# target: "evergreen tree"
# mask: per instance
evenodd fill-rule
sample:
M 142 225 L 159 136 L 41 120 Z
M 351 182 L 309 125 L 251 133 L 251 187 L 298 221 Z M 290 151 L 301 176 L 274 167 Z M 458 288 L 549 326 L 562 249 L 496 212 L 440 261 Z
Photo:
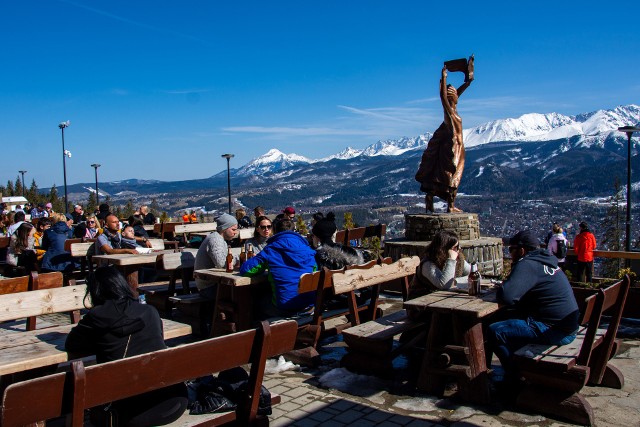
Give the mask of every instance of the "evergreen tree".
M 60 199 L 58 195 L 57 190 L 55 183 L 54 183 L 47 197 L 47 201 L 51 203 L 54 212 L 64 213 L 65 211 L 64 203 L 64 199 Z
M 26 197 L 34 206 L 42 202 L 42 198 L 38 191 L 38 188 L 34 178 L 32 181 L 30 188 L 26 191 Z
M 96 194 L 92 191 L 89 192 L 89 193 L 86 210 L 87 213 L 93 213 L 97 209 L 96 198 Z
M 135 208 L 133 203 L 133 199 L 129 199 L 122 212 L 123 216 L 124 217 L 128 218 L 134 214 L 135 212 Z
M 612 251 L 618 251 L 622 250 L 622 243 L 623 235 L 622 228 L 624 211 L 622 207 L 624 202 L 623 194 L 619 180 L 616 178 L 614 182 L 614 194 L 608 198 L 609 207 L 600 225 L 600 229 L 603 230 L 603 237 L 601 244 L 604 249 Z M 622 267 L 623 260 L 618 258 L 605 258 L 603 265 L 603 273 L 605 277 L 617 277 L 618 272 Z
M 351 212 L 345 212 L 344 215 L 344 229 L 351 229 L 355 228 L 355 226 L 353 220 L 353 216 Z
M 14 189 L 13 182 L 10 180 L 8 180 L 7 185 L 3 194 L 6 197 L 10 197 L 15 195 L 14 193 Z
M 20 175 L 18 175 L 15 182 L 14 189 L 14 195 L 17 196 L 22 196 L 23 194 L 23 187 L 21 182 Z

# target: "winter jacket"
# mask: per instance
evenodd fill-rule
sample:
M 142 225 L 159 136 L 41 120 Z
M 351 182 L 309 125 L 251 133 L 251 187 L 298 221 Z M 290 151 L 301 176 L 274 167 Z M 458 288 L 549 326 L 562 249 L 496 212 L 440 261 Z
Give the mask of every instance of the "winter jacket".
M 566 246 L 568 246 L 568 242 L 566 237 L 565 237 L 563 233 L 558 233 L 552 235 L 547 245 L 547 248 L 552 255 L 558 251 L 558 241 L 564 241 Z M 562 258 L 557 260 L 559 261 L 557 262 L 561 263 L 565 262 L 565 258 Z
M 272 291 L 272 302 L 277 308 L 287 310 L 301 310 L 312 305 L 315 300 L 315 292 L 298 295 L 298 287 L 299 279 L 302 274 L 314 272 L 317 268 L 315 257 L 315 252 L 301 235 L 293 231 L 283 231 L 269 238 L 266 246 L 259 254 L 245 262 L 240 269 L 240 274 L 246 276 L 255 276 L 268 269 L 268 278 Z
M 42 242 L 42 246 L 46 251 L 42 259 L 42 268 L 46 270 L 57 271 L 73 271 L 76 267 L 73 259 L 70 253 L 64 250 L 65 241 L 72 236 L 72 231 L 65 222 L 60 221 L 54 224 L 45 231 Z
M 249 244 L 251 244 L 253 253 L 256 255 L 263 250 L 267 243 L 268 239 L 264 237 L 260 236 L 255 237 L 255 236 L 245 242 L 245 251 L 248 252 L 248 251 Z
M 6 263 L 11 266 L 16 266 L 20 265 L 19 260 L 22 251 L 19 255 L 16 251 L 17 240 L 17 236 L 14 232 L 10 239 L 10 244 L 7 250 L 6 259 Z M 23 249 L 23 251 L 35 251 L 34 247 L 35 241 L 35 237 L 28 237 L 28 243 L 27 248 Z
M 212 232 L 203 240 L 196 254 L 194 266 L 195 270 L 215 268 L 225 268 L 226 260 L 228 253 L 228 245 L 227 243 L 219 232 Z M 217 282 L 213 281 L 209 281 L 198 278 L 196 278 L 196 285 L 199 290 L 202 290 L 212 286 Z
M 325 243 L 317 248 L 315 258 L 319 270 L 320 268 L 326 267 L 331 270 L 338 270 L 350 265 L 362 264 L 365 262 L 362 253 L 352 248 L 338 244 L 327 244 Z
M 93 307 L 69 333 L 65 345 L 67 351 L 88 354 L 95 354 L 98 364 L 123 358 L 127 347 L 127 342 L 129 343 L 126 356 L 129 357 L 166 348 L 162 328 L 162 322 L 156 309 L 152 305 L 141 304 L 137 301 L 123 298 L 119 300 L 107 300 L 104 304 Z
M 421 263 L 419 269 L 419 273 L 429 284 L 433 286 L 434 290 L 449 290 L 456 282 L 456 268 L 459 261 L 448 258 L 445 262 L 443 269 L 441 271 L 436 264 L 428 259 L 424 259 Z M 462 265 L 461 266 L 462 270 L 460 273 L 460 277 L 468 276 L 471 270 L 471 265 L 465 260 L 461 260 Z
M 578 262 L 593 262 L 593 252 L 596 247 L 596 240 L 594 234 L 587 230 L 584 230 L 577 235 L 574 240 L 574 250 L 577 256 Z
M 558 266 L 556 257 L 545 249 L 538 249 L 527 253 L 513 265 L 510 276 L 497 291 L 497 298 L 499 302 L 515 309 L 518 317 L 525 318 L 530 317 L 537 321 L 543 322 L 552 328 L 570 334 L 577 330 L 579 313 L 578 307 L 572 290 L 566 276 Z

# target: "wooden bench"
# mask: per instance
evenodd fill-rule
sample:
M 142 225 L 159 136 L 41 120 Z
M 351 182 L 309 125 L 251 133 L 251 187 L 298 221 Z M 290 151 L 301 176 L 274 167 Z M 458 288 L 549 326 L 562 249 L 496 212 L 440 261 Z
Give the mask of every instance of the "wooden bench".
M 191 249 L 185 249 L 180 252 L 161 254 L 157 257 L 155 266 L 157 271 L 170 275 L 168 281 L 155 282 L 139 284 L 137 289 L 140 294 L 144 294 L 148 303 L 153 305 L 164 315 L 170 318 L 174 303 L 170 298 L 179 295 L 187 295 L 196 290 L 193 275 L 196 251 Z M 180 292 L 175 288 L 179 281 L 182 288 Z
M 6 427 L 20 426 L 69 415 L 68 425 L 79 427 L 83 425 L 85 409 L 144 393 L 191 379 L 251 363 L 251 368 L 246 395 L 236 411 L 211 414 L 193 415 L 186 413 L 172 425 L 211 426 L 235 423 L 242 425 L 257 425 L 268 424 L 268 419 L 257 415 L 260 392 L 267 358 L 281 354 L 293 348 L 296 334 L 296 322 L 289 321 L 273 325 L 263 322 L 259 328 L 106 363 L 87 367 L 80 361 L 74 361 L 70 373 L 59 373 L 21 382 L 8 386 L 4 392 L 0 426 Z M 280 402 L 279 396 L 272 396 L 272 404 Z M 33 404 L 34 395 L 38 397 L 38 405 Z
M 364 227 L 359 227 L 351 229 L 342 230 L 336 234 L 336 242 L 347 246 L 351 246 L 352 241 L 356 241 L 356 247 L 360 247 L 361 240 L 366 238 L 377 237 L 382 241 L 386 233 L 386 224 L 380 224 Z
M 405 309 L 401 311 L 360 324 L 356 323 L 351 327 L 342 331 L 343 339 L 348 346 L 348 353 L 343 357 L 341 364 L 351 370 L 360 372 L 373 373 L 386 376 L 392 373 L 391 369 L 393 359 L 408 347 L 423 337 L 420 333 L 405 343 L 394 346 L 394 337 L 406 331 L 412 330 L 424 325 L 423 322 L 411 320 L 407 316 Z M 413 275 L 420 261 L 418 256 L 403 258 L 392 264 L 380 265 L 364 271 L 347 271 L 341 274 L 334 274 L 332 279 L 335 287 L 347 289 L 365 284 L 380 286 L 392 280 L 406 280 Z
M 622 373 L 608 362 L 615 354 L 615 339 L 630 284 L 629 276 L 587 298 L 585 302 L 585 310 L 582 314 L 581 325 L 576 339 L 568 345 L 558 346 L 531 344 L 516 351 L 514 360 L 519 370 L 519 374 L 526 379 L 527 385 L 517 398 L 517 405 L 524 409 L 546 414 L 581 424 L 593 425 L 594 419 L 593 408 L 579 392 L 586 383 L 616 388 L 622 388 L 624 381 Z M 603 311 L 610 313 L 609 326 L 605 329 L 599 328 Z
M 209 223 L 195 223 L 179 224 L 174 227 L 174 234 L 176 235 L 181 234 L 185 243 L 189 242 L 191 233 L 201 233 L 212 232 L 216 231 L 217 223 L 215 222 L 211 222 Z

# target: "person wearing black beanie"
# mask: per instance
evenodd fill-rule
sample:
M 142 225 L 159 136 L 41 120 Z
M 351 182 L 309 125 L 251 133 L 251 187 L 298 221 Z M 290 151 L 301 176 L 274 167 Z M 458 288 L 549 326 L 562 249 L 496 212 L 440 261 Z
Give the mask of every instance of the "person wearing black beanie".
M 362 253 L 353 248 L 334 243 L 334 238 L 337 228 L 335 221 L 335 213 L 329 212 L 325 217 L 317 221 L 312 228 L 313 242 L 316 249 L 316 254 L 315 258 L 319 268 L 326 267 L 332 270 L 342 269 L 348 265 L 361 264 L 365 261 Z

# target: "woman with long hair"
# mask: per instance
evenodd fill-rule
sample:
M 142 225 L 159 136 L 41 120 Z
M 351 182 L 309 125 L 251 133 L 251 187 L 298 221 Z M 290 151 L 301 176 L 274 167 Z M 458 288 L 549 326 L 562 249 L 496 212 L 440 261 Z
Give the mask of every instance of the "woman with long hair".
M 417 296 L 439 290 L 446 290 L 451 288 L 455 283 L 457 277 L 467 276 L 470 272 L 470 264 L 465 261 L 460 249 L 459 240 L 458 236 L 455 232 L 443 230 L 436 235 L 426 249 L 426 255 L 421 261 L 414 281 L 412 284 L 411 297 Z
M 316 221 L 312 228 L 312 232 L 313 246 L 316 250 L 315 258 L 319 269 L 323 267 L 333 270 L 341 269 L 349 265 L 361 264 L 366 261 L 362 252 L 353 248 L 339 244 L 334 242 L 334 237 L 337 230 L 337 226 L 335 222 L 335 215 L 332 211 L 327 214 Z
M 249 239 L 245 244 L 245 249 L 248 250 L 248 245 L 251 244 L 254 255 L 256 255 L 263 250 L 267 243 L 267 241 L 273 234 L 273 226 L 272 222 L 268 217 L 264 216 L 259 216 L 256 220 L 255 230 L 253 238 Z
M 38 271 L 37 261 L 37 257 L 34 246 L 35 242 L 34 236 L 36 229 L 31 223 L 23 222 L 18 228 L 16 232 L 11 236 L 10 243 L 7 252 L 6 261 L 8 265 L 25 267 L 28 273 L 32 271 Z
M 155 308 L 149 305 L 139 303 L 123 275 L 113 266 L 98 267 L 87 279 L 87 295 L 93 307 L 70 332 L 65 343 L 66 350 L 73 353 L 95 354 L 98 364 L 165 349 L 161 320 Z M 104 418 L 106 414 L 114 415 L 110 421 L 117 420 L 118 425 L 139 426 L 155 426 L 168 424 L 179 418 L 187 407 L 187 392 L 184 382 L 157 390 L 111 403 L 107 411 L 104 407 L 94 408 L 91 412 L 92 421 L 97 425 L 106 425 Z

